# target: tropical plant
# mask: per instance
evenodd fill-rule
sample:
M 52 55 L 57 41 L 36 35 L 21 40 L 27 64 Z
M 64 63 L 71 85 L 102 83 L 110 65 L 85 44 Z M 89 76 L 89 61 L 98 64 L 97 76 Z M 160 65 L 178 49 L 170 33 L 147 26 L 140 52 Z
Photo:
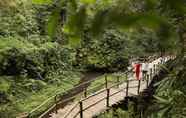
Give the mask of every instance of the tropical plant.
M 90 22 L 90 26 L 91 28 L 92 34 L 96 35 L 101 34 L 104 29 L 113 25 L 123 29 L 124 28 L 134 27 L 137 28 L 147 26 L 150 28 L 156 29 L 160 34 L 162 38 L 160 38 L 161 44 L 167 44 L 163 42 L 168 42 L 170 38 L 175 34 L 177 38 L 179 35 L 178 41 L 181 46 L 181 54 L 183 58 L 185 48 L 184 43 L 185 43 L 184 38 L 185 30 L 184 28 L 185 24 L 185 20 L 184 15 L 186 11 L 185 6 L 185 1 L 183 0 L 176 1 L 170 0 L 157 0 L 159 1 L 151 0 L 143 0 L 143 2 L 138 0 L 131 1 L 115 0 L 117 1 L 107 0 L 102 2 L 94 0 L 88 1 L 90 0 L 72 0 L 68 1 L 61 0 L 57 1 L 60 3 L 52 13 L 59 13 L 64 6 L 68 12 L 67 16 L 67 20 L 64 28 L 64 32 L 70 36 L 68 40 L 73 40 L 77 42 L 82 38 L 83 31 L 86 26 L 87 22 Z M 54 22 L 49 22 L 49 25 L 55 25 L 59 22 L 58 18 L 60 14 L 54 15 L 50 19 Z M 49 32 L 57 30 L 49 27 Z M 100 7 L 99 4 L 104 4 L 103 7 Z M 35 3 L 39 3 L 36 0 Z M 54 33 L 50 33 L 51 35 Z
M 185 103 L 186 99 L 186 93 L 184 83 L 185 85 L 185 67 L 182 65 L 185 64 L 185 58 L 184 61 L 174 62 L 175 66 L 176 65 L 172 71 L 169 71 L 169 75 L 161 81 L 155 85 L 158 87 L 154 96 L 155 100 L 153 104 L 147 109 L 146 114 L 148 116 L 152 118 L 157 118 L 155 117 L 162 118 L 166 117 L 169 118 L 173 118 L 177 117 L 180 118 L 185 116 L 186 114 L 185 110 L 186 106 L 184 103 Z M 158 111 L 156 112 L 150 112 L 152 111 Z
M 127 48 L 126 43 L 127 45 L 126 35 L 112 28 L 113 29 L 107 29 L 104 33 L 102 37 L 99 37 L 93 40 L 89 40 L 91 39 L 86 37 L 81 41 L 81 44 L 77 50 L 76 59 L 76 63 L 77 63 L 82 66 L 84 66 L 88 69 L 90 70 L 92 69 L 99 70 L 97 69 L 108 71 L 118 71 L 125 70 L 128 64 L 128 55 Z

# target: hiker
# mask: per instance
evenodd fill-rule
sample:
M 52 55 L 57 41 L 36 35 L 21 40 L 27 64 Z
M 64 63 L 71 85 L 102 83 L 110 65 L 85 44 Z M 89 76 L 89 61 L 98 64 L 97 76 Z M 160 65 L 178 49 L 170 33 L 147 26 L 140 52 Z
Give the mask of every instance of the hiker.
M 131 64 L 133 73 L 135 73 L 135 66 L 136 62 L 132 61 Z
M 147 60 L 145 59 L 143 63 L 142 64 L 142 80 L 144 80 L 146 78 L 147 74 L 149 68 Z
M 137 60 L 137 62 L 134 66 L 135 74 L 137 80 L 141 80 L 141 65 Z
M 153 73 L 152 72 L 151 70 L 153 69 L 153 60 L 149 60 L 148 63 L 148 73 L 149 75 Z
M 163 58 L 161 56 L 159 59 L 161 64 L 163 64 Z

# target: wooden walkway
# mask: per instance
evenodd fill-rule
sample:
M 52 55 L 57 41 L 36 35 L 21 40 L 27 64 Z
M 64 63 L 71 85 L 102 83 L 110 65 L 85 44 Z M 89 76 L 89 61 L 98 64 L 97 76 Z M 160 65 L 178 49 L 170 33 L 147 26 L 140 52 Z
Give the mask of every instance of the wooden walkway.
M 128 96 L 132 96 L 137 95 L 145 89 L 147 88 L 153 77 L 156 74 L 159 61 L 159 58 L 151 63 L 152 67 L 149 71 L 148 73 L 149 73 L 147 77 L 143 82 L 142 80 L 140 81 L 136 80 L 129 72 L 128 77 L 129 75 L 127 82 L 120 82 L 116 84 L 105 89 L 103 89 L 93 94 L 81 99 L 80 101 L 72 102 L 72 103 L 67 105 L 63 108 L 58 110 L 57 113 L 54 113 L 50 114 L 51 118 L 91 118 L 99 113 L 104 111 L 108 108 L 114 104 L 116 104 Z
M 121 84 L 121 85 L 108 89 L 109 91 L 109 101 L 108 106 L 107 105 L 107 97 L 108 92 L 107 90 L 103 90 L 99 91 L 100 93 L 96 95 L 89 96 L 81 101 L 81 103 L 77 102 L 71 103 L 73 104 L 68 105 L 64 108 L 59 110 L 57 114 L 52 114 L 52 118 L 80 118 L 80 111 L 83 110 L 83 118 L 90 118 L 99 113 L 105 110 L 110 106 L 119 102 L 125 98 L 126 96 L 126 92 L 127 84 Z M 139 82 L 137 81 L 130 81 L 128 92 L 128 96 L 138 95 L 138 86 Z M 141 81 L 140 91 L 144 91 L 142 90 L 145 89 L 147 85 L 146 81 Z M 79 104 L 82 104 L 82 108 L 81 110 L 81 105 Z
M 164 64 L 167 61 L 176 57 L 166 57 L 163 59 L 163 63 L 162 62 L 162 57 L 161 59 L 159 58 L 149 63 L 149 71 L 146 76 L 144 80 L 137 80 L 134 78 L 132 73 L 128 71 L 124 73 L 127 79 L 123 81 L 117 78 L 117 82 L 112 85 L 108 84 L 107 76 L 105 76 L 105 83 L 102 85 L 106 87 L 105 88 L 100 90 L 100 89 L 96 92 L 92 94 L 87 96 L 87 91 L 86 86 L 80 93 L 81 99 L 77 100 L 78 95 L 73 96 L 65 98 L 61 97 L 61 95 L 56 95 L 54 99 L 54 103 L 49 109 L 39 116 L 39 118 L 90 118 L 104 111 L 114 104 L 116 104 L 128 96 L 132 96 L 137 95 L 145 89 L 146 89 L 152 80 L 153 76 L 159 71 L 160 63 Z M 93 79 L 91 80 L 83 83 L 75 87 L 74 89 L 76 89 L 80 87 L 88 85 L 98 79 Z M 23 118 L 31 118 L 33 113 L 31 111 L 29 114 L 25 115 L 25 117 Z M 84 93 L 84 95 L 81 94 Z

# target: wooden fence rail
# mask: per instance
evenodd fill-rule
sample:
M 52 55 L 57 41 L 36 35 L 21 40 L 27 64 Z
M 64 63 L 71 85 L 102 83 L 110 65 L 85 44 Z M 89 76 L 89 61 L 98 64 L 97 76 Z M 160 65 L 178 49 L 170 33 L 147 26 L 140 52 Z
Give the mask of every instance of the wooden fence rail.
M 116 94 L 120 91 L 115 92 L 117 93 L 110 94 L 110 89 L 116 87 L 118 88 L 120 84 L 126 83 L 126 88 L 122 88 L 124 89 L 122 90 L 121 91 L 123 91 L 125 89 L 126 89 L 126 95 L 127 97 L 129 93 L 129 89 L 132 88 L 138 88 L 137 91 L 138 95 L 139 94 L 140 88 L 140 82 L 141 84 L 140 80 L 130 80 L 126 79 L 126 81 L 120 81 L 119 77 L 117 77 L 117 82 L 113 85 L 110 87 L 108 85 L 108 78 L 106 74 L 105 76 L 105 84 L 104 82 L 105 89 L 98 91 L 91 95 L 87 96 L 88 90 L 86 89 L 84 89 L 84 99 L 80 100 L 78 104 L 77 104 L 66 114 L 64 118 L 67 118 L 70 114 L 70 112 L 74 110 L 74 109 L 79 106 L 78 105 L 79 103 L 80 110 L 75 116 L 74 118 L 77 117 L 78 113 L 80 116 L 80 118 L 83 118 L 83 111 L 84 111 L 104 100 L 106 99 L 106 107 L 109 107 L 109 101 L 110 97 Z M 39 118 L 47 118 L 51 116 L 49 115 L 53 112 L 54 113 L 58 113 L 58 109 L 62 108 L 63 107 L 63 103 L 68 102 L 66 101 L 70 101 L 76 98 L 77 96 L 78 95 L 74 96 L 61 100 L 57 100 L 57 96 L 58 98 L 57 94 L 54 99 L 55 103 L 52 107 L 40 116 Z M 85 108 L 83 108 L 83 101 L 84 101 L 103 92 L 104 92 L 107 91 L 107 96 L 95 103 Z M 129 87 L 130 82 L 132 82 L 133 81 L 138 81 L 138 86 Z M 80 85 L 78 86 L 82 86 L 84 85 L 92 82 L 96 80 L 90 80 L 90 81 L 83 83 Z M 127 78 L 130 76 L 127 74 L 131 72 L 131 70 L 125 73 Z M 147 80 L 147 84 L 148 86 L 148 81 L 150 80 Z M 147 75 L 151 77 L 153 76 L 149 75 Z M 29 117 L 30 116 L 26 117 L 29 118 Z
M 124 91 L 126 88 L 126 95 L 123 97 L 127 97 L 128 96 L 130 92 L 130 88 L 137 88 L 137 94 L 141 93 L 140 92 L 141 82 L 141 80 L 129 80 L 128 73 L 130 72 L 127 72 L 126 75 L 127 80 L 123 82 L 120 82 L 119 77 L 117 77 L 117 81 L 116 84 L 112 85 L 113 86 L 108 87 L 108 83 L 107 76 L 105 76 L 105 89 L 102 90 L 97 92 L 96 93 L 91 95 L 87 97 L 87 96 L 83 99 L 79 101 L 79 108 L 80 108 L 79 112 L 77 112 L 73 118 L 75 118 L 79 115 L 80 118 L 84 118 L 83 112 L 94 106 L 99 103 L 106 99 L 106 106 L 104 107 L 110 107 L 110 100 L 109 102 L 110 98 L 111 97 L 122 91 Z M 154 67 L 150 69 L 150 73 L 149 74 L 145 74 L 145 78 L 144 79 L 146 82 L 146 87 L 148 88 L 150 82 L 153 78 L 153 77 L 157 72 L 158 74 L 159 68 L 159 62 L 158 64 L 154 64 L 153 66 Z M 86 100 L 92 98 L 90 97 L 98 96 L 96 95 L 103 93 L 101 92 L 105 92 L 106 90 L 106 96 L 103 98 L 88 106 L 84 107 L 83 106 L 83 102 Z M 112 88 L 117 87 L 118 89 L 120 85 L 126 83 L 126 87 L 111 94 L 110 92 Z M 138 81 L 138 85 L 136 86 L 129 87 L 129 85 L 131 81 Z M 74 107 L 78 107 L 76 103 L 76 106 L 75 106 L 66 114 L 64 118 L 67 118 L 73 110 L 74 109 L 76 108 Z
M 106 108 L 110 107 L 110 103 L 109 105 L 110 101 L 109 102 L 110 98 L 111 97 L 115 95 L 120 92 L 124 91 L 126 88 L 126 96 L 123 96 L 123 98 L 127 97 L 130 90 L 130 88 L 137 88 L 137 92 L 139 95 L 140 91 L 141 80 L 128 80 L 127 78 L 127 80 L 123 82 L 117 81 L 117 83 L 111 86 L 110 87 L 106 86 L 107 84 L 107 82 L 106 82 L 105 83 L 105 86 L 108 87 L 95 93 L 87 97 L 82 99 L 83 100 L 80 100 L 78 104 L 76 104 L 63 118 L 67 118 L 73 110 L 77 107 L 78 107 L 78 105 L 79 103 L 79 105 L 80 110 L 75 114 L 73 118 L 75 118 L 79 115 L 80 118 L 83 118 L 83 112 L 94 106 L 99 103 L 105 100 L 106 100 L 106 106 L 104 107 L 108 107 Z M 84 101 L 89 99 L 102 93 L 105 92 L 106 90 L 106 96 L 102 98 L 94 103 L 85 107 L 83 107 L 83 103 Z M 110 91 L 112 88 L 117 87 L 120 85 L 124 84 L 125 83 L 126 83 L 126 87 L 119 90 L 111 94 Z M 138 81 L 138 85 L 137 86 L 133 86 L 129 87 L 129 83 L 133 81 Z M 145 79 L 147 85 L 148 85 L 149 79 Z M 106 81 L 107 81 L 107 80 L 106 78 L 105 81 Z
M 140 93 L 141 81 L 142 80 L 129 80 L 129 72 L 130 74 L 132 70 L 130 70 L 124 73 L 127 79 L 125 80 L 127 81 L 121 81 L 119 76 L 117 76 L 116 81 L 117 81 L 114 85 L 110 86 L 108 84 L 108 78 L 106 74 L 105 77 L 105 83 L 103 84 L 105 87 L 105 88 L 99 91 L 95 92 L 95 93 L 88 96 L 88 92 L 87 88 L 84 88 L 83 93 L 84 98 L 79 101 L 70 111 L 66 113 L 64 118 L 67 118 L 74 109 L 78 107 L 80 108 L 80 110 L 74 117 L 74 118 L 80 115 L 80 118 L 83 118 L 83 112 L 90 108 L 91 107 L 106 99 L 106 107 L 109 107 L 110 105 L 109 103 L 110 97 L 120 92 L 125 90 L 125 97 L 129 96 L 130 90 L 130 88 L 137 88 L 137 92 L 138 94 Z M 64 103 L 74 100 L 77 96 L 77 95 L 66 98 L 61 98 L 61 94 L 57 94 L 54 98 L 55 104 L 52 106 L 39 117 L 40 118 L 49 118 L 52 112 L 53 113 L 58 113 L 58 111 L 59 109 L 64 107 Z M 83 106 L 83 102 L 88 99 L 101 93 L 106 91 L 106 93 L 107 93 L 105 97 L 93 104 L 84 108 Z M 151 79 L 152 79 L 154 74 L 158 72 L 159 68 L 160 68 L 159 63 L 155 65 L 150 69 L 150 73 L 149 73 L 145 75 L 146 86 L 147 88 L 149 84 Z M 126 87 L 121 90 L 117 91 L 114 93 L 110 94 L 110 90 L 115 87 L 119 88 L 120 84 L 121 86 L 122 84 L 126 84 Z M 81 86 L 85 86 L 87 85 L 98 79 L 93 79 L 78 85 L 72 89 L 75 89 Z M 31 114 L 41 107 L 42 107 L 42 105 L 33 110 L 27 115 L 24 117 L 22 118 L 30 118 L 32 117 Z M 131 81 L 138 81 L 138 85 L 136 86 L 129 87 Z M 68 92 L 69 91 L 65 92 L 68 93 Z M 172 59 L 174 59 L 173 57 Z

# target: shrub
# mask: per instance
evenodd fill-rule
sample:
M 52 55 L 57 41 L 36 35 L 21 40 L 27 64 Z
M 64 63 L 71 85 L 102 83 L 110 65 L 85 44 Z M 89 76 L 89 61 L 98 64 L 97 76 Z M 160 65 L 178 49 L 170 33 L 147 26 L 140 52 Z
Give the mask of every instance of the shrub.
M 0 81 L 0 104 L 5 104 L 9 102 L 10 100 L 8 94 L 8 92 L 10 88 L 10 83 L 3 78 L 1 78 Z
M 49 71 L 53 71 L 59 69 L 71 69 L 70 64 L 71 66 L 70 51 L 70 50 L 61 47 L 59 44 L 55 43 L 47 43 L 41 44 L 38 46 L 36 46 L 32 44 L 27 41 L 25 41 L 9 38 L 8 39 L 4 38 L 0 40 L 0 74 L 3 75 L 9 75 L 13 76 L 24 75 L 30 77 L 28 78 L 40 79 L 38 80 L 44 79 L 46 75 Z
M 107 29 L 104 33 L 103 37 L 99 37 L 94 39 L 94 40 L 87 36 L 82 42 L 82 44 L 78 50 L 77 51 L 76 60 L 77 65 L 85 66 L 86 68 L 95 70 L 97 69 L 101 69 L 107 71 L 112 71 L 125 70 L 128 64 L 128 55 L 127 48 L 126 43 L 127 45 L 126 36 L 126 35 L 117 30 L 111 29 Z
M 31 1 L 19 0 L 14 0 L 15 6 L 13 8 L 1 9 L 0 12 L 0 31 L 0 35 L 3 36 L 13 36 L 18 35 L 23 37 L 27 37 L 32 34 L 38 34 L 38 29 L 37 22 L 35 18 L 35 11 L 31 4 Z M 5 8 L 4 6 L 3 8 Z

